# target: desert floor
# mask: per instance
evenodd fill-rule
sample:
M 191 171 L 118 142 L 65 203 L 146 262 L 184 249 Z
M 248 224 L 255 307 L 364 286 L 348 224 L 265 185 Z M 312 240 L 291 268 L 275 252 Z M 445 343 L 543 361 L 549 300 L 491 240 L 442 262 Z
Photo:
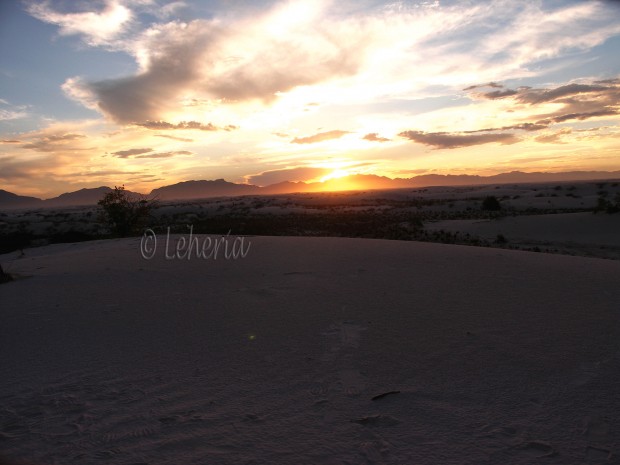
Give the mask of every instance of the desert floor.
M 148 261 L 141 256 L 139 238 L 50 245 L 0 256 L 0 264 L 18 279 L 0 286 L 0 456 L 40 464 L 533 464 L 617 463 L 620 452 L 620 261 L 468 246 L 368 239 L 265 237 L 243 237 L 250 247 L 245 258 L 178 258 L 178 235 L 171 237 L 166 259 L 165 236 L 158 236 L 155 256 Z

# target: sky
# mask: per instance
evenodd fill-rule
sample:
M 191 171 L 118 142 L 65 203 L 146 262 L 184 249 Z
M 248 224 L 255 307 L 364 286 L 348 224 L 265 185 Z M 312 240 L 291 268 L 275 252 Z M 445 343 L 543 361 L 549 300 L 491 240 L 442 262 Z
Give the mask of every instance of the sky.
M 373 174 L 402 179 L 422 174 L 493 174 L 512 171 L 620 170 L 620 1 L 431 1 L 325 0 L 297 1 L 187 0 L 13 1 L 0 3 L 0 189 L 46 198 L 83 188 L 124 184 L 127 189 L 148 194 L 154 188 L 186 180 L 217 179 L 264 186 L 284 181 L 319 181 L 351 174 Z

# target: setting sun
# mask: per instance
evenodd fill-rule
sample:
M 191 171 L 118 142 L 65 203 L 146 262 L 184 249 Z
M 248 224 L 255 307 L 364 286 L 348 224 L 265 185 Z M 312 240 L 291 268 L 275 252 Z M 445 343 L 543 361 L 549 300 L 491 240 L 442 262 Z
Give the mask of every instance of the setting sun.
M 342 169 L 337 169 L 335 170 L 329 174 L 320 178 L 320 182 L 324 182 L 330 180 L 341 178 L 348 176 L 351 174 L 349 171 Z

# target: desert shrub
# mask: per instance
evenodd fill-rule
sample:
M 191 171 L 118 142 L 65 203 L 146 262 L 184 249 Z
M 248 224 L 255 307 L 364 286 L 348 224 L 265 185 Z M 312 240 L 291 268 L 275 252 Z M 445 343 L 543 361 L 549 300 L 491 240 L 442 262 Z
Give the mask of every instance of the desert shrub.
M 100 216 L 100 221 L 109 227 L 113 235 L 120 237 L 125 237 L 131 235 L 141 234 L 149 218 L 155 202 L 142 197 L 137 198 L 133 198 L 125 191 L 124 186 L 119 187 L 115 187 L 113 191 L 107 193 L 97 204 L 101 207 Z
M 482 206 L 481 205 L 482 210 L 489 211 L 497 211 L 501 209 L 501 205 L 498 199 L 494 196 L 488 196 L 483 199 Z
M 8 282 L 13 280 L 12 276 L 9 274 L 4 272 L 1 265 L 0 266 L 0 284 Z
M 610 214 L 612 214 L 620 212 L 620 192 L 615 197 L 614 201 L 610 201 L 603 197 L 602 196 L 597 199 L 597 204 L 594 209 L 594 213 L 603 212 Z

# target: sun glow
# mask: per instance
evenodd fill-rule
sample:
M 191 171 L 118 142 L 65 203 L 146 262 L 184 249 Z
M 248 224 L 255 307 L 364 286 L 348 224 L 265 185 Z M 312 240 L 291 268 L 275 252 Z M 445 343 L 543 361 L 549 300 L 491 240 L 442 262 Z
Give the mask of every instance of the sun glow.
M 337 169 L 332 172 L 320 178 L 319 182 L 324 182 L 329 180 L 341 178 L 347 176 L 351 174 L 348 170 L 342 169 Z

